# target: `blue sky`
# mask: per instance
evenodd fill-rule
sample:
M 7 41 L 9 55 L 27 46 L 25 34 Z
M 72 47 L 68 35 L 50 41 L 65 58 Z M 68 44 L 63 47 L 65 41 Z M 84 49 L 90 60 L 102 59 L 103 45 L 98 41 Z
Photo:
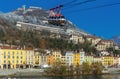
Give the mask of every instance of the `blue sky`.
M 80 9 L 84 9 L 96 6 L 115 3 L 120 3 L 120 1 L 120 0 L 97 0 L 93 2 L 91 2 L 77 6 L 73 6 L 67 5 L 71 7 L 69 8 L 70 7 L 66 8 L 64 7 L 62 12 L 65 17 L 71 21 L 81 29 L 82 29 L 92 34 L 96 34 L 98 36 L 108 39 L 114 36 L 119 35 L 120 35 L 119 26 L 120 28 L 120 4 L 119 5 L 115 5 L 106 7 L 99 8 L 87 10 L 82 10 Z M 49 9 L 61 4 L 63 4 L 67 2 L 74 1 L 72 0 L 1 0 L 0 3 L 0 11 L 2 12 L 6 12 L 13 11 L 18 8 L 22 6 L 22 5 L 26 5 L 27 7 L 32 6 L 42 7 L 42 8 L 46 9 L 50 10 Z M 76 0 L 76 4 L 78 2 L 86 1 L 87 0 Z

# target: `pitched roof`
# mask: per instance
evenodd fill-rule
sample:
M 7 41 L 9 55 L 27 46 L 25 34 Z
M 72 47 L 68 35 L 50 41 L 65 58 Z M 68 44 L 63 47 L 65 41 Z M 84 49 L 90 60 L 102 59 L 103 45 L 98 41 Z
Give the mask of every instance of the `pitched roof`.
M 91 35 L 85 37 L 88 37 L 86 38 L 98 39 L 100 37 L 94 36 L 89 36 Z
M 102 40 L 99 42 L 111 42 L 112 43 L 114 41 L 110 40 Z
M 1 49 L 10 49 L 19 50 L 23 48 L 21 48 L 20 48 L 16 46 L 0 46 Z M 23 50 L 33 50 L 33 48 L 27 47 L 24 49 L 24 47 Z

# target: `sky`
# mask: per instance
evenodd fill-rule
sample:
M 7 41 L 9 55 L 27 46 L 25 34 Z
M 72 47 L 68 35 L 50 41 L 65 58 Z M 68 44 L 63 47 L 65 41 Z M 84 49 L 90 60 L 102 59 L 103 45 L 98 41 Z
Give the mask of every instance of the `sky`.
M 48 9 L 53 8 L 61 4 L 65 4 L 70 2 L 73 1 L 71 4 L 63 5 L 64 7 L 62 9 L 62 13 L 66 18 L 66 19 L 71 21 L 79 28 L 85 31 L 86 31 L 91 34 L 95 34 L 97 36 L 107 39 L 109 39 L 114 36 L 120 35 L 120 28 L 119 30 L 120 24 L 120 0 L 98 0 L 82 4 L 77 5 L 73 5 L 72 4 L 82 2 L 87 1 L 85 0 L 1 0 L 0 3 L 0 11 L 5 13 L 13 11 L 17 9 L 18 8 L 22 7 L 22 5 L 26 5 L 26 7 L 32 6 L 41 7 L 47 10 L 50 10 Z M 92 7 L 95 7 L 108 4 L 114 4 L 117 3 L 117 5 L 114 5 L 105 7 L 90 9 Z M 89 9 L 87 9 L 88 7 Z M 75 1 L 77 2 L 74 2 Z

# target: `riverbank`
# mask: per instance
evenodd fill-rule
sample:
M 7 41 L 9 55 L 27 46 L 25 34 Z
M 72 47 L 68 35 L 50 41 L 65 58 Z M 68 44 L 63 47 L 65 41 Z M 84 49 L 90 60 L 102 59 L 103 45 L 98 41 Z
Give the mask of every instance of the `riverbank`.
M 72 74 L 74 73 L 70 74 L 71 73 L 67 74 L 69 73 L 63 74 L 53 74 L 52 72 L 50 73 L 43 72 L 45 71 L 41 69 L 1 69 L 0 72 L 0 77 L 4 77 L 8 76 L 13 77 L 21 77 L 19 76 L 23 77 L 27 76 L 25 77 L 33 77 L 40 76 L 38 77 L 43 76 L 47 76 L 45 77 L 54 76 L 75 76 L 88 75 L 106 75 L 113 74 L 115 73 L 111 73 L 107 72 L 108 73 L 95 74 L 91 73 L 87 74 L 83 74 L 79 73 L 79 74 L 76 73 Z
M 0 77 L 0 79 L 120 79 L 120 75 L 119 74 L 115 74 L 111 75 L 112 74 L 108 75 L 87 75 L 73 76 L 19 76 L 5 77 Z
M 33 75 L 31 76 L 35 75 L 39 75 L 37 76 L 41 75 L 42 72 L 43 74 L 43 70 L 39 69 L 0 69 L 0 77 L 9 76 L 28 76 Z
M 47 77 L 52 76 L 80 76 L 84 75 L 82 76 L 89 75 L 109 75 L 111 73 L 107 73 L 95 74 L 51 74 L 53 73 L 50 74 L 44 73 L 43 76 L 49 76 Z

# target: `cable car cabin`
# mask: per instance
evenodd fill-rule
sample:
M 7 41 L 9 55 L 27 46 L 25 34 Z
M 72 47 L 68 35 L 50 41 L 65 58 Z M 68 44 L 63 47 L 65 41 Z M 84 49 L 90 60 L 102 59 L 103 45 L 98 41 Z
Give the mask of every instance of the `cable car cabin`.
M 66 21 L 65 17 L 61 14 L 61 9 L 63 6 L 64 5 L 60 5 L 55 8 L 50 9 L 49 17 L 48 20 L 49 24 L 57 25 L 60 26 L 64 26 L 66 22 Z
M 50 16 L 48 20 L 49 24 L 57 25 L 60 26 L 64 26 L 66 22 L 66 20 L 64 16 Z

